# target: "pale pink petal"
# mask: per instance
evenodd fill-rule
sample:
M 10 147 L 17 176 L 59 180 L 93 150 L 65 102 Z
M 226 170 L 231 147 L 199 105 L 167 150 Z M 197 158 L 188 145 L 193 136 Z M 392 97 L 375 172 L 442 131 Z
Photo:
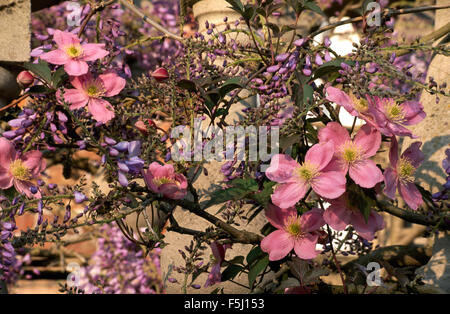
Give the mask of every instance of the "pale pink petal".
M 186 177 L 184 175 L 176 173 L 174 176 L 175 181 L 178 182 L 178 185 L 180 189 L 186 189 L 188 185 L 188 183 Z
M 372 160 L 367 159 L 351 164 L 349 168 L 349 175 L 355 182 L 357 184 L 364 188 L 372 188 L 378 183 L 383 181 L 383 175 L 381 171 Z
M 360 128 L 360 129 L 357 133 L 353 141 L 357 146 L 361 147 L 365 157 L 370 157 L 375 155 L 379 148 L 381 144 L 381 134 L 379 131 L 367 124 L 366 124 Z
M 312 181 L 311 185 L 314 191 L 319 195 L 326 198 L 330 199 L 334 199 L 340 196 L 345 192 L 346 186 L 346 177 L 340 172 L 330 171 L 328 172 L 324 172 L 322 173 Z
M 355 229 L 355 230 L 360 236 L 369 241 L 373 240 L 375 234 L 378 230 L 382 230 L 385 226 L 384 220 L 381 215 L 376 212 L 371 210 L 366 223 L 366 220 L 361 212 L 355 213 L 352 215 L 352 219 L 351 223 Z
M 424 154 L 423 153 L 420 149 L 422 142 L 414 142 L 403 152 L 402 157 L 406 157 L 411 163 L 415 168 L 419 167 L 425 158 Z
M 263 252 L 269 253 L 269 260 L 274 261 L 279 260 L 285 257 L 294 247 L 294 241 L 290 235 L 286 232 L 282 230 L 276 230 L 264 238 L 261 242 L 261 248 Z
M 88 103 L 88 108 L 89 112 L 90 112 L 95 120 L 100 122 L 105 123 L 112 119 L 115 115 L 112 107 L 108 101 L 101 99 L 91 98 Z
M 31 198 L 41 198 L 41 194 L 38 190 L 38 192 L 34 194 L 31 193 L 30 188 L 36 185 L 28 181 L 14 180 L 14 186 L 19 193 L 24 194 L 28 197 Z
M 348 170 L 348 163 L 342 162 L 340 158 L 335 156 L 334 156 L 328 165 L 323 169 L 322 168 L 322 172 L 336 171 L 344 173 L 343 174 L 345 176 Z
M 325 224 L 325 222 L 322 216 L 323 216 L 323 210 L 318 208 L 314 208 L 303 214 L 302 215 L 300 219 L 300 223 L 302 231 L 307 232 L 312 232 L 317 230 Z
M 397 175 L 393 169 L 391 168 L 387 168 L 384 172 L 384 179 L 385 183 L 384 194 L 390 198 L 395 200 L 395 195 L 397 187 L 397 179 L 398 181 Z
M 318 171 L 324 169 L 329 163 L 333 157 L 334 153 L 334 145 L 332 141 L 324 143 L 319 143 L 312 146 L 307 152 L 305 156 L 305 162 L 308 162 L 316 166 Z
M 88 83 L 92 80 L 92 77 L 90 73 L 89 72 L 84 75 L 71 77 L 70 82 L 72 85 L 72 86 L 81 91 L 86 91 Z
M 53 39 L 59 47 L 63 49 L 68 46 L 75 45 L 79 45 L 80 41 L 78 37 L 74 34 L 69 32 L 64 31 L 56 30 L 53 35 Z
M 180 189 L 180 188 L 177 184 L 173 183 L 166 183 L 159 186 L 159 193 L 163 194 L 163 196 L 172 199 L 181 199 L 185 197 L 187 193 L 187 189 Z
M 77 89 L 65 89 L 64 92 L 64 101 L 71 106 L 68 107 L 72 110 L 75 110 L 84 107 L 89 101 L 89 97 L 86 93 L 81 90 Z M 57 96 L 58 98 L 59 96 L 59 92 Z
M 14 180 L 13 176 L 10 174 L 9 169 L 6 169 L 2 167 L 0 167 L 0 189 L 6 189 L 10 188 L 13 184 L 13 180 Z
M 413 134 L 410 130 L 403 126 L 397 123 L 389 122 L 388 122 L 386 127 L 389 131 L 391 134 L 386 134 L 384 135 L 391 136 L 395 135 L 400 136 L 408 136 L 412 138 L 417 138 L 417 136 L 413 135 Z
M 321 251 L 316 250 L 316 246 L 318 239 L 318 235 L 314 234 L 306 234 L 306 235 L 302 237 L 295 241 L 294 248 L 294 250 L 296 254 L 299 258 L 304 259 L 306 260 L 315 258 L 320 252 Z
M 102 58 L 109 54 L 108 50 L 102 49 L 106 46 L 103 44 L 97 44 L 91 43 L 89 44 L 83 44 L 81 47 L 83 52 L 82 56 L 79 60 L 88 61 L 94 61 Z
M 43 156 L 41 152 L 36 150 L 32 150 L 34 151 L 29 151 L 24 154 L 20 159 L 22 160 L 24 165 L 30 170 L 33 177 L 37 177 L 41 172 L 45 170 L 45 168 L 46 164 L 44 159 L 42 158 Z
M 323 128 L 319 131 L 318 136 L 320 142 L 324 142 L 333 141 L 335 151 L 343 144 L 348 141 L 350 141 L 350 137 L 346 128 L 342 127 L 339 123 L 335 122 L 330 122 Z
M 324 221 L 328 224 L 334 229 L 338 231 L 341 231 L 345 229 L 348 224 L 349 226 L 352 211 L 345 207 L 345 202 L 335 202 L 330 205 L 325 211 L 323 215 Z
M 274 192 L 271 197 L 273 204 L 281 208 L 288 208 L 294 206 L 298 201 L 304 197 L 307 191 L 308 187 L 307 183 L 296 182 L 291 183 L 285 183 L 281 184 L 276 187 Z
M 269 168 L 266 169 L 265 174 L 271 181 L 274 181 L 279 183 L 292 182 L 293 180 L 292 176 L 294 169 L 300 165 L 288 155 L 282 154 L 277 154 L 272 157 L 271 162 Z
M 401 105 L 405 113 L 405 118 L 407 120 L 403 123 L 406 125 L 414 125 L 420 122 L 426 117 L 426 113 L 423 111 L 423 107 L 420 102 L 416 101 L 406 101 Z
M 174 170 L 173 165 L 169 164 L 161 165 L 157 162 L 152 162 L 149 167 L 149 171 L 151 172 L 153 177 L 158 178 L 164 177 L 167 178 L 174 178 L 175 174 Z
M 415 210 L 419 209 L 418 208 L 423 202 L 422 196 L 415 184 L 412 182 L 404 182 L 400 181 L 398 188 L 400 196 L 402 197 L 405 202 L 411 209 Z
M 290 216 L 296 216 L 297 214 L 297 210 L 293 207 L 285 208 L 281 208 L 276 206 L 269 203 L 267 208 L 265 210 L 265 215 L 268 221 L 275 227 L 279 229 L 283 229 L 285 226 L 285 219 Z
M 52 64 L 61 65 L 65 64 L 71 60 L 69 56 L 63 51 L 59 49 L 57 50 L 50 51 L 41 55 L 40 56 L 41 59 L 48 62 Z
M 147 186 L 151 191 L 155 193 L 159 193 L 159 188 L 153 181 L 154 177 L 151 171 L 149 170 L 146 171 L 142 170 L 142 175 L 145 182 Z
M 126 83 L 125 79 L 121 78 L 121 77 L 114 73 L 109 73 L 105 74 L 99 75 L 99 79 L 103 82 L 104 88 L 106 89 L 105 96 L 109 97 L 114 96 L 120 93 L 121 90 L 125 87 Z
M 1 137 L 0 140 L 0 168 L 5 168 L 3 169 L 9 170 L 9 166 L 11 162 L 12 161 L 16 159 L 16 151 L 13 145 L 10 141 L 3 137 Z
M 66 63 L 64 64 L 64 68 L 67 73 L 68 74 L 72 76 L 79 76 L 88 73 L 89 68 L 88 65 L 85 61 L 75 60 L 71 59 Z
M 342 106 L 352 115 L 357 117 L 358 113 L 354 108 L 354 104 L 351 99 L 350 96 L 341 90 L 337 88 L 330 86 L 326 88 L 326 93 L 327 95 L 326 99 L 337 104 L 338 105 Z

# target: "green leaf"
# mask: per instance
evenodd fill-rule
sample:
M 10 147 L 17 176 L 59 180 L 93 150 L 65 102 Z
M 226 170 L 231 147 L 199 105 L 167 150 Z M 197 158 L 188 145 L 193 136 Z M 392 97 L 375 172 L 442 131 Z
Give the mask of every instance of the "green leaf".
M 39 59 L 37 64 L 29 62 L 24 63 L 23 67 L 30 71 L 37 76 L 45 81 L 50 84 L 52 76 L 51 75 L 51 71 L 49 66 L 47 62 L 42 60 L 43 59 Z
M 273 188 L 276 184 L 276 182 L 270 181 L 266 181 L 263 186 L 263 190 L 259 193 L 257 193 L 250 195 L 250 198 L 256 201 L 265 207 L 270 200 L 271 196 L 273 193 Z
M 236 256 L 231 260 L 227 262 L 230 264 L 239 264 L 243 265 L 244 260 L 244 256 Z
M 223 97 L 227 94 L 233 90 L 237 88 L 242 88 L 244 87 L 242 83 L 241 82 L 241 77 L 235 77 L 228 80 L 220 87 L 219 92 L 220 96 Z
M 226 281 L 232 279 L 234 279 L 244 268 L 241 266 L 234 264 L 233 264 L 229 266 L 222 272 L 221 277 L 221 281 Z
M 248 275 L 249 282 L 249 286 L 252 288 L 257 276 L 268 266 L 269 262 L 269 256 L 267 255 L 261 259 L 256 262 L 254 266 L 250 268 Z
M 68 77 L 63 67 L 61 67 L 55 71 L 52 76 L 51 83 L 52 81 L 52 86 L 56 89 L 60 86 L 63 81 Z
M 355 62 L 341 58 L 337 58 L 335 59 L 325 63 L 314 71 L 314 80 L 316 79 L 332 73 L 337 72 L 341 69 L 341 63 L 345 63 L 351 66 L 352 66 L 356 63 Z
M 244 6 L 240 0 L 225 0 L 232 6 L 231 8 L 241 14 L 244 12 Z
M 316 1 L 309 1 L 304 4 L 304 6 L 305 8 L 315 12 L 321 15 L 325 16 L 325 14 L 322 10 L 315 2 Z
M 219 190 L 212 193 L 210 199 L 205 206 L 209 207 L 209 206 L 222 203 L 228 201 L 233 200 L 237 200 L 241 199 L 245 197 L 250 193 L 258 191 L 258 183 L 253 178 L 245 179 L 238 178 L 231 181 L 229 184 L 233 186 L 227 189 Z
M 177 86 L 183 89 L 193 92 L 197 91 L 197 87 L 195 83 L 194 82 L 189 80 L 184 79 L 177 82 Z
M 313 100 L 313 95 L 314 91 L 312 87 L 310 85 L 306 84 L 304 85 L 303 86 L 303 103 L 306 104 L 310 104 Z
M 46 94 L 50 92 L 50 91 L 46 86 L 42 85 L 33 85 L 35 86 L 31 86 L 28 91 L 31 94 Z
M 260 246 L 255 246 L 248 254 L 246 258 L 247 264 L 250 265 L 260 257 L 266 254 L 266 253 L 261 250 Z

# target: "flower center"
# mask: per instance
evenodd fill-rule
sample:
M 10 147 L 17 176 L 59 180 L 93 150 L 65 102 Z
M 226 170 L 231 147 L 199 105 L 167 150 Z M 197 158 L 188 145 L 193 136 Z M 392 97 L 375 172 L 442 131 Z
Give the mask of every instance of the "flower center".
M 345 161 L 347 163 L 352 163 L 360 159 L 361 156 L 359 147 L 352 142 L 351 141 L 347 141 L 346 143 L 342 145 L 340 149 L 341 153 L 341 159 Z
M 29 168 L 25 166 L 21 160 L 19 159 L 16 160 L 10 164 L 10 171 L 13 177 L 16 179 L 23 181 L 27 181 L 31 180 L 31 173 Z
M 158 186 L 169 183 L 174 183 L 178 185 L 178 181 L 177 183 L 175 180 L 165 177 L 158 177 L 160 178 L 155 178 L 153 179 L 153 183 Z
M 358 112 L 363 113 L 367 111 L 368 109 L 368 104 L 367 100 L 361 98 L 357 98 L 352 92 L 350 95 L 350 97 L 354 105 L 354 107 Z
M 390 120 L 398 122 L 404 120 L 405 116 L 405 114 L 402 107 L 394 102 L 392 99 L 388 104 L 385 105 L 386 114 Z
M 399 162 L 397 169 L 398 176 L 402 179 L 406 181 L 410 181 L 410 182 L 414 181 L 414 179 L 413 175 L 416 169 L 412 164 L 408 158 L 402 157 Z
M 66 49 L 66 52 L 69 57 L 74 58 L 78 57 L 82 54 L 83 50 L 82 50 L 81 46 L 74 46 L 72 45 Z
M 288 218 L 285 224 L 285 230 L 292 236 L 296 237 L 301 236 L 303 232 L 302 233 L 300 222 L 298 216 L 295 216 L 293 215 Z
M 318 175 L 318 172 L 317 167 L 307 162 L 306 162 L 297 168 L 297 174 L 302 180 L 307 181 L 307 182 L 312 180 L 312 179 Z
M 103 90 L 103 89 L 96 84 L 92 84 L 87 87 L 86 92 L 87 93 L 89 97 L 93 97 L 94 98 L 102 96 L 104 91 Z

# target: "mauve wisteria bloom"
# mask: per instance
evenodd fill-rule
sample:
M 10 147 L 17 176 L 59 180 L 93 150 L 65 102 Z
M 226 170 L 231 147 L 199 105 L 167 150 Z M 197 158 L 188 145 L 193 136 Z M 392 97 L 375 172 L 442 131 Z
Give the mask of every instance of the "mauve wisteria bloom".
M 331 141 L 334 145 L 334 157 L 327 169 L 340 170 L 345 176 L 348 172 L 351 178 L 360 186 L 366 188 L 371 188 L 383 180 L 383 175 L 381 171 L 370 158 L 375 155 L 379 148 L 381 143 L 381 134 L 374 128 L 367 124 L 360 128 L 353 140 L 350 137 L 348 131 L 337 122 L 329 122 L 326 126 L 320 130 L 318 135 L 320 142 L 326 142 Z
M 153 162 L 149 167 L 147 171 L 143 171 L 143 177 L 148 188 L 154 193 L 161 194 L 165 197 L 172 199 L 181 199 L 185 197 L 187 193 L 187 181 L 185 177 L 181 174 L 175 173 L 173 165 L 169 164 L 161 165 L 157 162 Z
M 370 107 L 370 111 L 375 119 L 377 125 L 380 131 L 385 135 L 390 137 L 395 135 L 400 136 L 408 136 L 412 138 L 416 138 L 409 129 L 404 126 L 415 125 L 425 118 L 426 114 L 423 110 L 423 106 L 417 101 L 406 101 L 400 104 L 391 98 L 380 98 L 375 96 L 369 101 L 374 104 Z
M 41 198 L 41 194 L 38 190 L 34 195 L 29 188 L 36 185 L 32 181 L 41 175 L 39 174 L 45 169 L 46 165 L 45 161 L 42 157 L 42 153 L 36 150 L 28 151 L 22 155 L 16 151 L 12 143 L 4 138 L 0 138 L 0 189 L 8 189 L 14 185 L 15 189 L 20 193 L 24 194 L 29 197 Z
M 88 61 L 94 61 L 103 58 L 110 53 L 102 48 L 106 45 L 102 44 L 96 44 L 92 43 L 88 44 L 81 44 L 79 38 L 74 34 L 64 31 L 56 30 L 53 35 L 53 39 L 56 43 L 59 49 L 45 53 L 40 56 L 41 59 L 53 64 L 60 65 L 64 65 L 64 68 L 67 73 L 72 76 L 79 76 L 88 73 L 89 68 L 87 62 Z
M 213 254 L 214 263 L 212 264 L 211 269 L 204 286 L 205 288 L 221 282 L 221 265 L 225 258 L 225 254 L 226 250 L 227 249 L 231 247 L 231 246 L 232 245 L 228 244 L 223 245 L 215 241 L 211 243 L 211 250 Z
M 411 209 L 416 210 L 423 202 L 422 196 L 414 182 L 414 172 L 424 160 L 424 155 L 420 150 L 421 142 L 414 142 L 407 148 L 399 158 L 398 143 L 395 137 L 392 137 L 390 151 L 389 150 L 390 167 L 387 168 L 384 173 L 385 187 L 384 192 L 390 199 L 395 199 L 395 195 L 397 188 L 400 195 Z
M 267 177 L 271 180 L 279 183 L 276 187 L 271 198 L 273 203 L 279 207 L 286 208 L 294 206 L 298 201 L 304 197 L 310 186 L 320 196 L 331 199 L 337 198 L 345 192 L 346 179 L 344 175 L 341 171 L 324 171 L 332 159 L 334 154 L 334 144 L 331 142 L 316 144 L 310 148 L 306 154 L 304 163 L 300 164 L 287 155 L 282 154 L 278 154 L 272 157 L 270 166 L 265 172 Z
M 89 74 L 88 74 L 71 78 L 71 83 L 76 89 L 64 89 L 64 100 L 69 104 L 72 111 L 83 107 L 87 105 L 89 113 L 90 112 L 95 120 L 100 122 L 105 123 L 115 117 L 114 110 L 110 103 L 101 97 L 111 97 L 117 95 L 125 87 L 126 81 L 114 73 L 105 73 L 107 74 L 102 74 L 95 78 Z
M 369 241 L 373 240 L 375 232 L 381 230 L 386 226 L 382 216 L 372 209 L 366 221 L 364 216 L 360 210 L 353 204 L 350 201 L 347 193 L 346 193 L 339 198 L 329 201 L 331 205 L 326 209 L 323 215 L 323 219 L 334 229 L 338 231 L 344 230 L 348 225 L 352 225 L 357 233 L 363 238 Z
M 283 258 L 294 249 L 297 256 L 302 259 L 313 259 L 321 252 L 315 249 L 319 236 L 318 231 L 325 223 L 322 217 L 323 211 L 320 209 L 314 208 L 298 217 L 295 207 L 283 208 L 279 208 L 271 204 L 269 204 L 265 211 L 266 217 L 271 224 L 278 229 L 264 238 L 261 243 L 261 249 L 265 252 L 269 253 L 269 260 L 274 261 L 279 260 Z

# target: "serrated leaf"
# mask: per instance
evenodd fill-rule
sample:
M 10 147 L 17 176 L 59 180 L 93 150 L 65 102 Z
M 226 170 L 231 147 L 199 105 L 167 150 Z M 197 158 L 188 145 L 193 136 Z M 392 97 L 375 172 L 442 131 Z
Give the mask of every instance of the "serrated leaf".
M 312 87 L 310 85 L 306 84 L 304 85 L 303 86 L 303 103 L 306 104 L 310 104 L 313 100 L 313 95 L 314 91 Z
M 356 208 L 358 208 L 363 215 L 366 223 L 367 223 L 369 215 L 370 215 L 371 211 L 375 205 L 376 202 L 365 194 L 364 190 L 358 186 L 354 184 L 353 184 L 347 187 L 349 202 L 349 203 Z
M 210 199 L 205 206 L 208 207 L 212 205 L 219 204 L 228 201 L 233 200 L 237 200 L 241 199 L 245 197 L 250 193 L 258 191 L 258 186 L 257 181 L 251 178 L 245 179 L 238 178 L 233 180 L 229 183 L 232 187 L 226 189 L 214 191 L 211 195 Z
M 239 264 L 243 265 L 244 260 L 244 256 L 236 256 L 231 260 L 227 262 L 230 264 Z
M 246 258 L 247 264 L 250 265 L 255 261 L 261 256 L 265 254 L 261 249 L 260 246 L 255 246 L 248 254 Z
M 236 11 L 240 13 L 243 13 L 244 11 L 244 6 L 240 0 L 225 0 L 232 6 L 231 8 Z
M 67 78 L 67 75 L 63 67 L 61 67 L 55 71 L 52 76 L 51 83 L 52 81 L 52 86 L 56 89 L 60 86 L 63 81 Z

